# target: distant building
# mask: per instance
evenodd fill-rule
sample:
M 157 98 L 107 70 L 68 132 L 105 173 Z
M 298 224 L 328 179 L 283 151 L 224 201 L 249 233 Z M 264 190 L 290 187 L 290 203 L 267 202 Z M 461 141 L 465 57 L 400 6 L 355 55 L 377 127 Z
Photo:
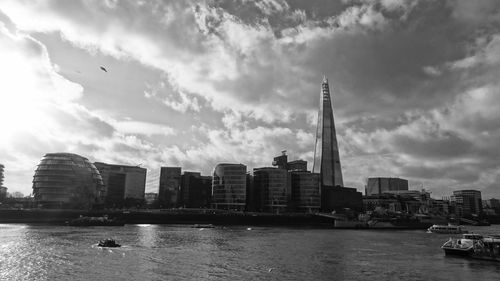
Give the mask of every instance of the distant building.
M 448 216 L 450 211 L 450 206 L 449 201 L 445 200 L 434 199 L 430 199 L 430 203 L 429 214 L 441 216 Z
M 3 201 L 7 196 L 7 187 L 5 187 L 3 186 L 4 176 L 4 167 L 6 167 L 2 164 L 0 164 L 0 201 Z
M 308 172 L 310 171 L 294 171 L 290 173 L 291 182 L 292 200 L 293 206 L 297 211 L 304 212 L 312 213 L 320 211 L 320 204 L 321 202 L 320 197 L 319 182 L 320 178 L 319 174 Z
M 180 206 L 180 202 L 181 178 L 181 167 L 161 167 L 160 173 L 159 194 L 159 202 L 162 208 L 175 208 Z
M 0 187 L 3 187 L 4 175 L 4 170 L 5 166 L 2 164 L 0 164 Z
M 477 190 L 459 190 L 453 192 L 453 196 L 451 197 L 451 201 L 455 203 L 456 209 L 455 215 L 468 217 L 469 216 L 481 216 L 483 211 L 481 210 L 483 209 L 482 205 L 481 192 Z
M 247 184 L 246 166 L 242 164 L 229 164 L 225 163 L 223 164 L 218 164 L 214 170 L 212 186 L 212 204 L 213 208 L 239 210 L 245 210 L 246 204 Z
M 253 169 L 254 178 L 253 187 L 256 191 L 259 197 L 260 207 L 263 211 L 276 213 L 283 212 L 289 209 L 289 204 L 291 200 L 291 184 L 287 170 L 279 168 L 267 167 L 257 168 Z
M 156 202 L 158 198 L 158 193 L 148 192 L 149 193 L 145 193 L 144 198 L 146 204 L 150 205 Z
M 483 200 L 483 206 L 486 206 L 493 209 L 500 209 L 500 200 L 494 198 L 490 198 L 492 199 Z
M 369 178 L 366 186 L 365 195 L 369 196 L 372 195 L 379 195 L 385 193 L 393 193 L 399 191 L 408 191 L 408 180 L 399 178 L 391 178 L 378 177 L 374 178 Z
M 211 198 L 212 188 L 212 177 L 208 176 L 203 176 L 198 172 L 185 172 L 181 177 L 181 196 L 180 201 L 183 206 L 189 208 L 202 208 L 209 207 L 210 202 Z
M 0 187 L 0 202 L 1 202 L 5 199 L 7 198 L 7 189 L 8 191 L 7 187 L 1 186 Z
M 384 194 L 380 195 L 363 196 L 363 207 L 365 211 L 374 211 L 381 208 L 387 210 L 391 212 L 398 212 L 402 211 L 402 205 L 400 201 L 396 195 L 392 194 Z
M 355 188 L 336 186 L 337 187 L 326 188 L 321 191 L 321 211 L 326 212 L 338 211 L 347 208 L 352 209 L 358 211 L 362 211 L 363 207 L 362 193 L 357 191 L 357 189 Z
M 146 177 L 147 169 L 135 166 L 113 164 L 109 164 L 100 162 L 95 162 L 94 164 L 97 168 L 102 176 L 105 188 L 105 202 L 108 207 L 122 207 L 126 205 L 132 205 L 141 204 L 144 199 L 145 191 Z
M 94 165 L 88 159 L 76 154 L 68 153 L 48 153 L 42 159 L 36 169 L 33 179 L 33 193 L 35 205 L 42 208 L 60 208 L 83 209 L 88 209 L 101 204 L 104 194 L 104 187 L 102 178 L 99 172 Z

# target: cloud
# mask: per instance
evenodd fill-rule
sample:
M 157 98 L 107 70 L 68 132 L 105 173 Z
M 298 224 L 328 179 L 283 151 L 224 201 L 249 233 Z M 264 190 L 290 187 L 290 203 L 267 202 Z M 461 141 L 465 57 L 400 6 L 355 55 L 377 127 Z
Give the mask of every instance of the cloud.
M 174 130 L 170 127 L 165 126 L 163 125 L 137 121 L 112 121 L 113 126 L 120 132 L 124 134 L 142 134 L 150 136 L 153 135 L 158 134 L 167 136 L 175 134 Z
M 7 129 L 9 135 L 0 139 L 8 148 L 2 155 L 10 156 L 14 134 L 23 134 L 24 139 L 34 140 L 38 137 L 49 140 L 40 150 L 77 149 L 103 161 L 144 162 L 151 167 L 170 164 L 208 172 L 219 161 L 243 162 L 252 167 L 263 165 L 277 152 L 287 148 L 294 155 L 311 161 L 321 78 L 325 73 L 331 82 L 337 130 L 346 182 L 361 189 L 367 176 L 394 175 L 406 177 L 417 186 L 428 185 L 436 195 L 454 188 L 473 186 L 490 190 L 499 168 L 495 161 L 499 132 L 497 108 L 500 43 L 499 5 L 494 1 L 423 1 L 371 0 L 310 2 L 294 1 L 136 2 L 102 1 L 54 1 L 22 2 L 5 0 L 2 4 L 1 46 L 6 53 L 3 57 L 13 69 L 3 68 L 11 89 L 19 89 L 22 98 L 10 97 L 2 117 L 13 115 L 19 117 L 18 126 Z M 49 41 L 39 34 L 59 34 L 67 48 L 86 51 L 80 58 L 105 59 L 120 65 L 105 78 L 69 76 L 64 59 L 49 56 Z M 159 74 L 155 81 L 121 81 L 129 77 L 139 77 L 142 72 Z M 15 112 L 21 105 L 37 119 Z M 101 82 L 117 86 L 103 93 Z M 19 143 L 19 149 L 29 150 L 28 142 Z M 34 99 L 32 104 L 23 104 L 25 96 Z M 96 97 L 92 104 L 87 100 L 93 93 Z

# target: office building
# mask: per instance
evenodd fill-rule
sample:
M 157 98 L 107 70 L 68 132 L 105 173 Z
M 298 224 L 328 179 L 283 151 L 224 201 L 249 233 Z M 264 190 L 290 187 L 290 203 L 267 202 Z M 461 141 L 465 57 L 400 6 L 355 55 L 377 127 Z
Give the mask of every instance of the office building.
M 211 204 L 214 208 L 245 211 L 246 204 L 247 184 L 246 166 L 242 164 L 232 164 L 225 163 L 219 164 L 214 169 L 212 185 L 212 202 Z
M 209 207 L 211 198 L 212 188 L 212 177 L 208 176 L 203 176 L 198 172 L 185 172 L 181 177 L 181 194 L 180 201 L 182 206 L 188 208 L 204 208 Z
M 451 196 L 451 201 L 455 204 L 456 208 L 456 215 L 465 217 L 476 216 L 481 216 L 483 211 L 481 195 L 481 192 L 477 190 L 459 190 L 453 192 L 453 196 Z
M 181 178 L 181 167 L 161 167 L 160 171 L 159 196 L 158 194 L 159 202 L 161 208 L 175 208 L 181 206 L 180 202 Z
M 365 195 L 369 196 L 374 195 L 380 195 L 384 193 L 400 193 L 408 190 L 408 180 L 399 178 L 374 177 L 376 178 L 370 178 L 368 179 L 365 191 Z
M 36 169 L 33 179 L 33 193 L 35 206 L 43 208 L 61 208 L 84 209 L 89 209 L 97 205 L 102 204 L 104 193 L 105 192 L 102 178 L 99 172 L 96 168 L 87 158 L 71 153 L 48 153 L 42 159 Z
M 130 166 L 126 165 L 110 164 L 99 162 L 95 162 L 94 164 L 102 176 L 105 188 L 105 202 L 107 207 L 118 207 L 116 208 L 136 206 L 143 203 L 145 191 L 146 177 L 147 170 L 138 166 Z
M 500 200 L 494 198 L 490 198 L 492 199 L 483 200 L 483 207 L 486 206 L 493 209 L 500 209 Z
M 300 212 L 314 213 L 319 211 L 321 202 L 320 197 L 320 191 L 319 187 L 320 181 L 320 175 L 309 171 L 294 171 L 290 172 L 291 188 L 291 197 L 292 205 L 294 209 Z
M 253 187 L 257 195 L 258 209 L 267 212 L 278 213 L 283 212 L 289 209 L 289 204 L 291 200 L 291 184 L 289 174 L 285 169 L 270 167 L 265 167 L 261 168 L 255 168 L 253 171 Z

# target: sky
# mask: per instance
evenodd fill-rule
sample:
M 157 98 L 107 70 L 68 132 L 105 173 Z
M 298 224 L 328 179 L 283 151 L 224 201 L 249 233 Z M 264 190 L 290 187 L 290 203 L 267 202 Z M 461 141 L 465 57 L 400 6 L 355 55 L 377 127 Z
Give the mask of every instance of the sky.
M 31 193 L 33 173 L 44 154 L 54 152 L 72 152 L 86 157 L 91 161 L 140 166 L 148 169 L 147 193 L 157 191 L 158 168 L 162 166 L 181 166 L 184 171 L 199 171 L 209 176 L 218 163 L 244 163 L 249 171 L 257 167 L 270 166 L 273 158 L 286 149 L 290 160 L 302 159 L 312 163 L 321 84 L 324 74 L 329 78 L 345 186 L 354 187 L 363 192 L 368 177 L 398 177 L 408 179 L 411 189 L 427 189 L 435 199 L 451 195 L 454 189 L 480 189 L 484 199 L 500 196 L 500 2 L 493 0 L 414 0 L 308 0 L 118 1 L 108 0 L 40 1 L 0 0 L 0 163 L 5 165 L 5 184 L 9 192 Z

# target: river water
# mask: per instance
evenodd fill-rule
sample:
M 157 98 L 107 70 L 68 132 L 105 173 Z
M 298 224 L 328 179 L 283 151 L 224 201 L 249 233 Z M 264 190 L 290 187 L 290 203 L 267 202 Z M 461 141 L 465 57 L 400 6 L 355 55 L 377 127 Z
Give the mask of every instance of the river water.
M 446 257 L 440 247 L 450 235 L 428 234 L 421 230 L 390 231 L 317 229 L 274 227 L 257 227 L 235 226 L 220 228 L 197 229 L 186 225 L 127 225 L 123 227 L 77 227 L 42 225 L 0 224 L 0 280 L 482 280 L 500 280 L 500 263 L 495 262 Z M 103 249 L 96 246 L 97 241 L 111 236 L 124 247 Z M 472 231 L 485 234 L 500 233 L 500 224 L 488 227 L 468 227 Z

